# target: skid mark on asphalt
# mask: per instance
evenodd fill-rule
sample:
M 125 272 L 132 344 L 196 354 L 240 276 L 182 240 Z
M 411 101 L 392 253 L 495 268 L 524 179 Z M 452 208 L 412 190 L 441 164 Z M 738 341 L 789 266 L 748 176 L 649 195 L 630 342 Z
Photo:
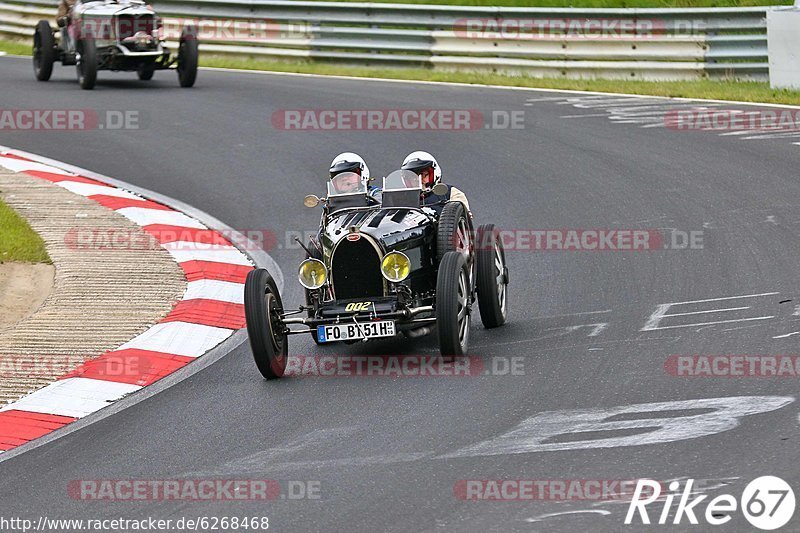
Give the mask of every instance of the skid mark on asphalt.
M 577 109 L 597 110 L 604 111 L 584 114 L 565 114 L 559 118 L 566 119 L 596 118 L 605 116 L 614 123 L 637 125 L 642 128 L 678 128 L 674 124 L 678 112 L 684 110 L 699 113 L 705 111 L 718 111 L 728 117 L 741 117 L 742 122 L 752 119 L 762 122 L 767 120 L 767 113 L 774 113 L 781 117 L 791 115 L 796 122 L 800 116 L 795 109 L 773 109 L 762 111 L 749 110 L 749 105 L 742 109 L 733 104 L 702 102 L 669 101 L 631 96 L 618 97 L 614 96 L 595 95 L 591 96 L 572 96 L 546 99 L 532 98 L 526 100 L 525 106 L 533 106 L 538 104 L 571 106 Z M 765 124 L 758 127 L 738 130 L 720 129 L 710 129 L 712 124 L 704 131 L 722 136 L 730 136 L 741 140 L 800 139 L 800 125 L 793 123 L 787 124 L 785 119 L 777 118 L 774 124 Z M 682 131 L 702 131 L 687 128 Z M 800 141 L 791 143 L 800 146 Z

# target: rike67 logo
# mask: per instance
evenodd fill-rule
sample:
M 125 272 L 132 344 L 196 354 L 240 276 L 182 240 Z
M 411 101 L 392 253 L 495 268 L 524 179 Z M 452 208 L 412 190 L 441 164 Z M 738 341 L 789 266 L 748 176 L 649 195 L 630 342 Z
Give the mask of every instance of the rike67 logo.
M 699 525 L 698 517 L 709 525 L 722 525 L 732 520 L 732 515 L 740 509 L 747 521 L 754 527 L 761 530 L 775 530 L 787 524 L 794 514 L 796 502 L 793 490 L 783 479 L 773 476 L 762 476 L 750 482 L 745 488 L 738 502 L 733 495 L 725 494 L 718 496 L 707 502 L 704 509 L 700 504 L 709 496 L 693 493 L 694 480 L 688 479 L 682 490 L 678 481 L 671 482 L 668 486 L 668 490 L 662 498 L 662 485 L 656 481 L 645 479 L 638 480 L 624 523 L 628 525 L 634 523 L 651 524 L 651 519 L 648 513 L 648 505 L 652 506 L 650 511 L 657 511 L 660 507 L 660 514 L 654 518 L 657 524 L 681 524 L 684 517 L 690 524 Z M 678 504 L 674 516 L 669 521 L 674 499 L 678 496 Z

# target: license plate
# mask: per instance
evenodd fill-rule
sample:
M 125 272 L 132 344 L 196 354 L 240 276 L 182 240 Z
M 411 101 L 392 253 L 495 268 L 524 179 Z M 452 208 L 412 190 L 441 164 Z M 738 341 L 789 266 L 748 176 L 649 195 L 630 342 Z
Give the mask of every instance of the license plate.
M 348 323 L 332 325 L 318 326 L 318 338 L 320 342 L 330 342 L 355 339 L 389 337 L 395 336 L 395 321 L 374 321 L 376 322 Z

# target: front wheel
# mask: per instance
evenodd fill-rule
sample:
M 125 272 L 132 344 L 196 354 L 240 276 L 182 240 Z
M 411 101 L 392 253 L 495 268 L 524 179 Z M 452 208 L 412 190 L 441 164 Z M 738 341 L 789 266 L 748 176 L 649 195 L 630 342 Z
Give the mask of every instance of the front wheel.
M 509 282 L 508 269 L 506 265 L 504 251 L 498 231 L 493 224 L 479 226 L 477 234 L 477 285 L 478 301 L 482 323 L 487 328 L 499 327 L 505 323 L 507 318 L 507 286 Z
M 279 378 L 284 375 L 288 357 L 288 341 L 280 315 L 283 311 L 282 301 L 277 287 L 271 275 L 264 269 L 256 269 L 249 272 L 246 279 L 244 300 L 247 329 L 250 344 L 257 367 L 264 378 L 269 379 Z
M 76 68 L 80 87 L 85 90 L 90 90 L 94 88 L 97 76 L 97 58 L 96 43 L 94 37 L 90 34 L 83 34 L 77 43 Z
M 467 211 L 463 203 L 456 201 L 452 201 L 445 204 L 439 217 L 438 224 L 436 249 L 437 253 L 437 262 L 441 261 L 445 254 L 451 251 L 457 251 L 463 254 L 468 258 L 472 252 L 471 229 Z
M 471 295 L 470 276 L 464 255 L 460 252 L 452 251 L 445 254 L 439 266 L 436 294 L 436 320 L 441 356 L 462 356 L 467 352 L 469 339 Z
M 153 63 L 143 64 L 138 67 L 137 72 L 138 79 L 144 81 L 148 81 L 152 79 L 154 74 L 155 66 Z
M 186 88 L 192 87 L 196 79 L 198 67 L 198 44 L 197 37 L 198 33 L 196 27 L 192 26 L 185 26 L 181 34 L 178 53 L 177 70 L 180 86 Z
M 38 81 L 48 81 L 51 77 L 56 55 L 56 47 L 54 35 L 48 21 L 44 20 L 40 20 L 37 25 L 34 33 L 33 56 L 33 64 L 35 76 Z

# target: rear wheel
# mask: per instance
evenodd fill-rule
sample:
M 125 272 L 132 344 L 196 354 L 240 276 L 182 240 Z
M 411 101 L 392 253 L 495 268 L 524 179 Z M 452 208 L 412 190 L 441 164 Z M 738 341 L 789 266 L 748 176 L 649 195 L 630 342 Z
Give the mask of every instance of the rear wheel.
M 40 20 L 37 25 L 34 33 L 33 54 L 33 64 L 35 76 L 38 81 L 48 81 L 51 77 L 56 55 L 56 47 L 54 35 L 48 21 Z
M 254 359 L 259 370 L 263 377 L 267 379 L 279 378 L 284 374 L 288 357 L 288 339 L 280 315 L 283 311 L 282 301 L 276 285 L 270 274 L 264 269 L 256 269 L 248 273 L 245 285 L 245 311 L 248 335 Z
M 479 226 L 478 232 L 476 257 L 477 265 L 477 289 L 479 306 L 482 323 L 487 328 L 499 327 L 504 324 L 507 318 L 507 286 L 509 281 L 503 246 L 499 236 L 499 231 L 491 224 Z
M 97 76 L 97 60 L 96 43 L 94 37 L 86 31 L 77 42 L 76 47 L 77 52 L 76 59 L 76 66 L 79 84 L 82 89 L 87 90 L 93 89 L 95 85 Z
M 181 34 L 178 52 L 177 70 L 180 86 L 186 88 L 192 87 L 196 80 L 198 65 L 198 44 L 197 37 L 198 33 L 196 27 L 192 26 L 185 26 Z
M 440 264 L 437 278 L 436 301 L 436 320 L 441 356 L 462 356 L 467 352 L 471 319 L 470 314 L 471 297 L 470 276 L 464 255 L 458 252 L 452 251 L 444 255 Z

